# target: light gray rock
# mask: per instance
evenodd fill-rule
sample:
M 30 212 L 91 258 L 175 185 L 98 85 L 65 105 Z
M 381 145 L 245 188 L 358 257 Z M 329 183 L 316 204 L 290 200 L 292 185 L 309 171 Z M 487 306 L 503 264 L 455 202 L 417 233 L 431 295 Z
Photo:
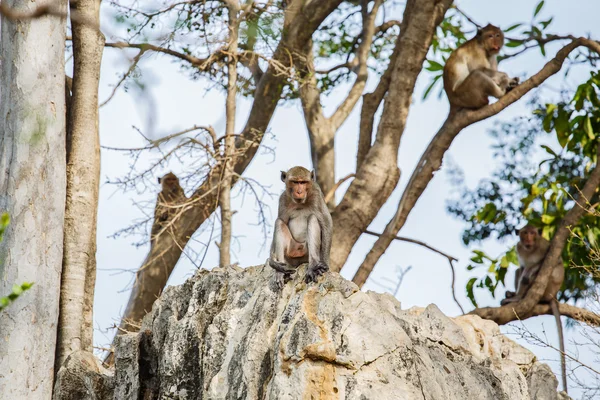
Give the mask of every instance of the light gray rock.
M 399 302 L 390 295 L 359 291 L 355 285 L 334 273 L 328 273 L 316 284 L 306 285 L 303 281 L 304 269 L 278 291 L 273 270 L 262 265 L 245 269 L 231 267 L 199 272 L 181 286 L 168 288 L 144 320 L 141 333 L 124 336 L 117 343 L 113 399 L 374 399 L 431 400 L 488 399 L 549 400 L 558 399 L 556 379 L 547 366 L 538 362 L 532 353 L 502 335 L 495 323 L 472 316 L 447 318 L 435 305 L 401 311 Z

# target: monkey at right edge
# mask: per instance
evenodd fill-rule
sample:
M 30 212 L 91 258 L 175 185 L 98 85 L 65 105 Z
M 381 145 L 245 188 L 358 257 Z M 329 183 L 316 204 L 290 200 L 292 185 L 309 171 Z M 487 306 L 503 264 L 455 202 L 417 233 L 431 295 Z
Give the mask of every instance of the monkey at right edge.
M 162 191 L 158 194 L 154 214 L 154 219 L 151 231 L 151 243 L 153 243 L 158 235 L 162 234 L 164 229 L 168 222 L 172 220 L 174 216 L 178 213 L 179 208 L 176 206 L 183 204 L 187 197 L 186 197 L 182 187 L 180 186 L 178 177 L 171 172 L 169 172 L 161 178 L 158 178 L 158 182 L 162 187 Z
M 451 54 L 444 67 L 443 74 L 444 89 L 448 97 L 451 107 L 477 109 L 489 104 L 489 96 L 500 98 L 519 84 L 519 79 L 509 77 L 506 73 L 498 71 L 497 56 L 504 43 L 504 33 L 497 27 L 490 24 L 478 30 L 476 36 L 460 46 Z
M 516 251 L 520 266 L 515 275 L 515 282 L 516 292 L 506 291 L 505 299 L 501 301 L 501 305 L 505 305 L 519 301 L 524 298 L 536 279 L 539 272 L 550 247 L 550 242 L 541 236 L 539 229 L 528 223 L 525 227 L 517 231 L 520 239 L 516 247 Z M 567 393 L 567 385 L 564 340 L 562 325 L 556 296 L 561 287 L 564 280 L 565 273 L 562 261 L 559 261 L 554 265 L 545 290 L 539 303 L 550 304 L 556 322 L 560 344 L 561 369 L 563 390 Z
M 305 277 L 306 283 L 315 282 L 319 276 L 328 270 L 329 259 L 332 237 L 332 219 L 319 186 L 316 181 L 314 172 L 299 166 L 281 172 L 281 178 L 286 187 L 279 200 L 278 215 L 275 225 L 270 256 L 268 263 L 272 268 L 283 274 L 284 280 L 292 274 L 300 264 L 308 262 L 308 266 Z

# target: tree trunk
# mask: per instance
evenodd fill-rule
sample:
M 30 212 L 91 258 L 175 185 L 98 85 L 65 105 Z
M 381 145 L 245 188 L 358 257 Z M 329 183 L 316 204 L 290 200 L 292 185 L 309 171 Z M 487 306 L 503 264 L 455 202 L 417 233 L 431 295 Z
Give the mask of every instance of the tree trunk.
M 1 338 L 0 343 L 0 396 L 4 399 L 49 399 L 52 393 L 53 375 L 59 305 L 60 278 L 63 252 L 63 231 L 66 189 L 65 132 L 65 98 L 64 47 L 66 27 L 64 18 L 44 16 L 32 20 L 12 21 L 3 16 L 1 22 L 0 127 L 0 210 L 10 213 L 11 222 L 0 245 L 0 293 L 8 293 L 13 283 L 32 281 L 35 285 L 0 315 Z M 43 2 L 20 0 L 6 4 L 20 11 L 31 11 Z M 54 5 L 66 13 L 66 1 L 54 1 Z
M 56 371 L 72 352 L 79 350 L 92 351 L 93 322 L 92 317 L 93 301 L 96 272 L 96 234 L 98 199 L 100 172 L 100 151 L 98 125 L 98 90 L 101 60 L 104 44 L 104 38 L 94 26 L 72 20 L 72 27 L 74 62 L 74 71 L 71 102 L 69 106 L 69 123 L 67 165 L 67 192 L 65 216 L 64 249 L 57 350 Z M 99 0 L 78 0 L 71 3 L 71 11 L 87 21 L 94 22 L 99 26 Z
M 409 0 L 406 5 L 399 37 L 392 58 L 396 62 L 388 68 L 392 68 L 389 91 L 385 100 L 375 142 L 366 155 L 344 197 L 333 213 L 334 227 L 333 243 L 331 255 L 331 269 L 338 272 L 343 266 L 355 243 L 377 215 L 379 211 L 397 185 L 400 175 L 397 163 L 398 150 L 407 119 L 416 80 L 421 70 L 435 30 L 452 1 L 448 0 L 438 1 L 431 0 L 423 1 Z
M 229 17 L 229 26 L 228 67 L 227 65 L 228 74 L 226 104 L 226 125 L 224 143 L 224 158 L 223 162 L 224 166 L 223 177 L 220 187 L 219 202 L 221 213 L 221 241 L 219 245 L 220 257 L 220 266 L 224 267 L 231 264 L 230 256 L 231 252 L 232 221 L 231 198 L 231 191 L 233 184 L 233 168 L 235 164 L 235 124 L 237 84 L 237 65 L 238 39 L 238 31 L 239 23 L 237 15 L 238 9 L 237 3 L 229 5 L 228 9 Z

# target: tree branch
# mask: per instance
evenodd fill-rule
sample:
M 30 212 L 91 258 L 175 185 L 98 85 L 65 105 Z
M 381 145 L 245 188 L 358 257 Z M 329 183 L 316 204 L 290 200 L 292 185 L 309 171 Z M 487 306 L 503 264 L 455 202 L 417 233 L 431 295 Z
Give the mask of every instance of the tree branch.
M 447 258 L 450 262 L 454 261 L 458 261 L 458 259 L 443 252 L 431 246 L 424 242 L 418 240 L 400 236 L 395 236 L 393 240 L 403 241 L 419 245 L 424 247 L 430 250 Z M 364 233 L 377 237 L 381 237 L 381 234 L 369 230 L 365 230 Z
M 524 298 L 519 301 L 499 307 L 489 307 L 476 309 L 470 312 L 483 318 L 492 320 L 499 324 L 504 324 L 517 319 L 526 319 L 533 315 L 532 311 L 538 304 L 543 295 L 553 268 L 558 263 L 562 263 L 562 252 L 570 234 L 570 227 L 578 222 L 587 210 L 589 205 L 588 201 L 594 194 L 600 186 L 600 143 L 597 149 L 597 157 L 596 166 L 591 172 L 572 209 L 570 209 L 560 223 L 550 243 L 550 247 L 538 274 L 533 284 L 526 294 Z M 583 315 L 594 322 L 600 318 L 591 312 L 586 313 L 578 312 L 576 307 L 570 309 L 562 307 L 577 316 Z
M 347 180 L 356 176 L 352 173 L 342 178 L 331 188 L 329 192 L 325 195 L 324 200 L 327 203 L 333 199 L 334 199 L 335 193 L 340 186 Z
M 367 10 L 367 2 L 363 2 L 362 10 L 363 28 L 361 35 L 361 41 L 353 61 L 355 65 L 356 78 L 354 83 L 347 96 L 332 115 L 329 119 L 335 131 L 337 131 L 347 118 L 362 95 L 368 76 L 367 62 L 376 29 L 375 28 L 375 21 L 379 8 L 384 0 L 375 0 L 370 13 Z
M 403 226 L 409 214 L 433 177 L 433 175 L 441 166 L 443 156 L 450 146 L 455 137 L 467 126 L 497 114 L 512 104 L 560 70 L 568 55 L 576 48 L 580 46 L 585 46 L 600 53 L 600 43 L 584 38 L 578 38 L 562 48 L 553 59 L 548 62 L 540 71 L 494 103 L 477 110 L 451 109 L 448 117 L 422 156 L 414 171 L 400 200 L 396 213 L 387 225 L 382 235 L 376 242 L 359 268 L 353 279 L 357 285 L 362 286 L 378 261 L 392 241 L 394 237 Z

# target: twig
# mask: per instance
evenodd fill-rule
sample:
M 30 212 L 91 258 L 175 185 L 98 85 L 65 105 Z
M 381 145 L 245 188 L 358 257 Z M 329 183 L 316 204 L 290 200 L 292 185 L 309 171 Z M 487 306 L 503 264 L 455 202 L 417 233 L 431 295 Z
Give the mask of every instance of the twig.
M 392 239 L 413 243 L 424 247 L 447 258 L 450 262 L 454 261 L 458 261 L 458 259 L 443 252 L 431 246 L 424 242 L 418 240 L 400 236 L 396 236 Z M 365 230 L 364 233 L 377 237 L 381 237 L 382 234 L 377 233 L 369 230 Z
M 462 306 L 459 302 L 456 296 L 455 289 L 455 283 L 456 279 L 455 274 L 455 269 L 452 260 L 448 259 L 451 270 L 452 278 L 451 284 L 451 288 L 452 296 L 455 302 L 458 306 L 463 314 L 465 314 L 465 312 Z
M 346 177 L 340 179 L 329 191 L 326 195 L 324 199 L 325 203 L 328 203 L 334 196 L 337 189 L 347 180 L 356 176 L 352 173 L 345 176 Z

